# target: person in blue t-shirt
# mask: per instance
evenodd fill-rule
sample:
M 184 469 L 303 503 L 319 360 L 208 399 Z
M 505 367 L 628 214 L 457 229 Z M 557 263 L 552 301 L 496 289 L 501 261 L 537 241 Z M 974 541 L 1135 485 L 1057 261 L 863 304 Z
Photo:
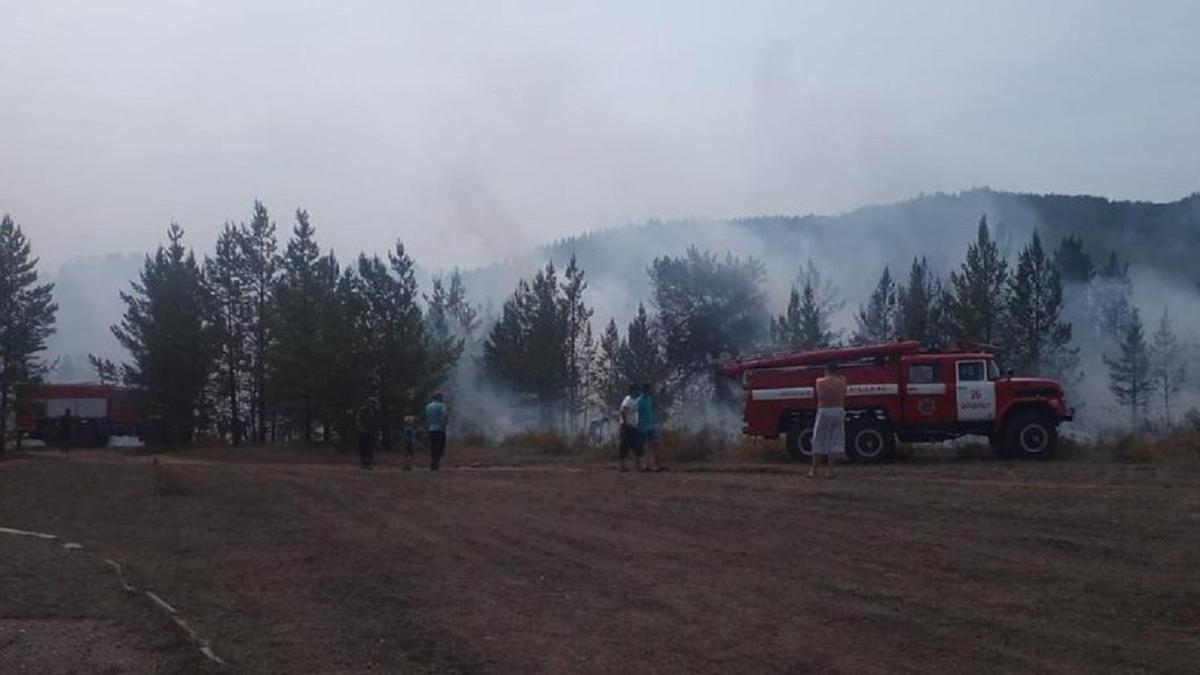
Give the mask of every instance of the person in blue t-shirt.
M 426 424 L 429 435 L 429 441 L 431 458 L 430 471 L 438 471 L 445 452 L 446 440 L 446 431 L 448 423 L 448 411 L 441 392 L 435 392 L 430 403 L 426 406 L 425 413 Z
M 642 385 L 641 393 L 637 400 L 638 419 L 642 442 L 644 447 L 649 453 L 651 461 L 650 471 L 662 471 L 667 470 L 661 460 L 658 430 L 654 410 L 652 391 L 652 386 L 648 383 Z

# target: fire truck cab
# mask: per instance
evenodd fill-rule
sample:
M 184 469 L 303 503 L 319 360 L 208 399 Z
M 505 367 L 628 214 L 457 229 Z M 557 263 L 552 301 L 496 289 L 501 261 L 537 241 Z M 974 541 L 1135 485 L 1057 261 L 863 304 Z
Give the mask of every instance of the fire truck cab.
M 868 462 L 885 459 L 894 452 L 896 442 L 937 442 L 969 435 L 987 436 L 993 448 L 1004 455 L 1039 456 L 1051 455 L 1056 445 L 1058 425 L 1073 418 L 1059 383 L 1049 379 L 1003 376 L 992 353 L 977 348 L 943 351 L 924 350 L 918 342 L 899 342 L 877 345 L 757 356 L 726 362 L 720 367 L 727 376 L 741 377 L 744 394 L 743 433 L 768 438 L 785 437 L 788 453 L 797 460 L 811 456 L 811 433 L 816 410 L 815 382 L 827 364 L 836 364 L 848 381 L 846 451 L 853 460 Z

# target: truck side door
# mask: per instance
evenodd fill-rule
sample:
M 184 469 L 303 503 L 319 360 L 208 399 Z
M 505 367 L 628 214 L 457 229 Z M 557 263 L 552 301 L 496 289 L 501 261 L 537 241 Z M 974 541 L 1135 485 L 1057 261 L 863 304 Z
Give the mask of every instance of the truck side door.
M 962 422 L 981 422 L 994 420 L 996 416 L 996 400 L 995 383 L 988 379 L 987 361 L 982 359 L 957 360 L 956 367 L 956 392 L 958 420 Z
M 925 361 L 915 360 L 904 363 L 905 386 L 904 391 L 904 419 L 911 425 L 933 425 L 942 424 L 955 419 L 953 393 L 948 382 L 949 378 L 949 363 L 933 360 Z

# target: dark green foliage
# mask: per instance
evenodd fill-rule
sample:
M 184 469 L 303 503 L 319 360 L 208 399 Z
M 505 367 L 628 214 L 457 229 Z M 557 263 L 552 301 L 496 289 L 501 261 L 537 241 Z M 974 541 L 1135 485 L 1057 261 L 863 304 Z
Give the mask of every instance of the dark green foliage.
M 1042 248 L 1040 237 L 1035 232 L 1030 242 L 1019 254 L 1017 265 L 1009 282 L 1009 294 L 1007 310 L 1008 323 L 1004 338 L 1007 365 L 1019 373 L 1063 376 L 1066 371 L 1073 369 L 1074 354 L 1069 348 L 1072 332 L 1071 324 L 1062 319 L 1063 303 L 1062 284 L 1058 273 Z
M 1086 284 L 1092 281 L 1095 275 L 1095 270 L 1092 260 L 1084 249 L 1082 237 L 1072 233 L 1062 239 L 1059 247 L 1054 255 L 1054 266 L 1065 284 Z
M 770 318 L 759 285 L 765 276 L 765 267 L 755 259 L 742 260 L 727 254 L 724 259 L 691 247 L 683 257 L 663 257 L 655 260 L 649 269 L 667 363 L 684 386 L 711 386 L 715 392 L 720 392 L 722 383 L 713 364 L 717 360 L 748 352 L 763 344 L 770 325 Z
M 94 372 L 97 380 L 101 385 L 108 386 L 119 384 L 121 375 L 120 368 L 110 359 L 98 357 L 92 354 L 88 354 L 88 361 Z
M 1153 389 L 1154 383 L 1148 347 L 1145 340 L 1143 326 L 1138 310 L 1134 308 L 1130 313 L 1123 338 L 1119 346 L 1118 356 L 1112 359 L 1105 357 L 1104 362 L 1108 368 L 1110 381 L 1109 388 L 1119 405 L 1127 406 L 1130 413 L 1130 428 L 1136 430 L 1138 419 L 1145 417 Z
M 39 380 L 48 371 L 48 366 L 39 357 L 54 329 L 57 306 L 53 300 L 53 284 L 38 284 L 37 258 L 33 257 L 31 245 L 20 228 L 7 214 L 0 218 L 0 454 L 4 451 L 7 440 L 9 417 L 18 396 L 18 385 Z
M 249 339 L 246 327 L 252 316 L 253 301 L 245 277 L 248 267 L 244 258 L 243 230 L 228 222 L 217 238 L 215 257 L 205 259 L 204 270 L 207 285 L 212 298 L 213 324 L 218 364 L 217 398 L 223 400 L 222 411 L 217 414 L 219 435 L 228 435 L 234 445 L 241 443 L 246 422 L 244 412 L 247 383 L 246 376 L 251 357 L 248 351 Z
M 194 255 L 182 245 L 183 231 L 176 223 L 168 228 L 169 246 L 159 247 L 154 255 L 147 256 L 138 281 L 133 282 L 131 292 L 120 294 L 127 307 L 121 323 L 112 329 L 119 342 L 129 351 L 131 361 L 122 368 L 124 382 L 138 391 L 145 439 L 152 443 L 183 444 L 191 442 L 200 426 L 204 391 L 210 375 L 216 343 L 213 326 L 207 318 L 213 316 L 213 303 Z
M 261 202 L 255 201 L 252 221 L 241 228 L 239 239 L 241 248 L 240 259 L 244 267 L 241 274 L 250 303 L 245 328 L 249 344 L 250 404 L 251 418 L 254 424 L 253 436 L 258 443 L 266 442 L 268 435 L 268 406 L 267 395 L 270 351 L 272 346 L 272 322 L 273 296 L 278 276 L 278 260 L 275 222 L 271 221 L 266 208 Z
M 801 277 L 801 287 L 793 285 L 785 314 L 772 319 L 770 328 L 772 341 L 776 348 L 783 350 L 808 350 L 831 347 L 839 337 L 837 332 L 831 329 L 831 317 L 842 305 L 836 298 L 836 290 L 831 281 L 824 278 L 810 259 Z
M 951 272 L 949 288 L 945 296 L 945 316 L 948 330 L 954 338 L 991 345 L 999 336 L 1006 299 L 1008 275 L 1007 263 L 1001 255 L 995 240 L 990 237 L 986 216 L 981 217 L 978 227 L 977 241 L 969 246 L 966 257 L 959 272 Z
M 857 326 L 853 339 L 854 344 L 873 344 L 893 341 L 896 337 L 895 315 L 897 308 L 897 287 L 891 276 L 889 269 L 886 265 L 866 305 L 860 307 L 855 317 Z
M 501 316 L 490 332 L 483 349 L 483 362 L 487 372 L 519 394 L 531 398 L 538 410 L 541 424 L 546 427 L 556 426 L 566 409 L 570 375 L 568 371 L 569 356 L 567 302 L 553 264 L 549 263 L 544 269 L 537 272 L 530 283 L 521 279 L 514 294 L 504 305 Z
M 304 441 L 311 442 L 314 425 L 319 420 L 327 432 L 341 413 L 342 404 L 330 391 L 337 388 L 333 381 L 342 375 L 333 369 L 337 361 L 340 313 L 338 305 L 337 290 L 340 268 L 332 253 L 322 257 L 307 212 L 298 209 L 295 225 L 281 261 L 281 273 L 275 285 L 272 330 L 275 338 L 269 356 L 269 379 L 277 410 L 282 413 L 293 428 L 298 428 Z
M 615 410 L 629 386 L 636 383 L 625 370 L 625 343 L 622 339 L 615 320 L 610 320 L 600 338 L 596 362 L 595 393 L 599 407 L 603 410 L 610 411 Z
M 413 414 L 445 380 L 461 350 L 461 341 L 445 341 L 427 332 L 426 318 L 417 301 L 419 294 L 412 261 L 399 241 L 385 261 L 377 256 L 360 255 L 354 275 L 343 276 L 345 287 L 339 287 L 338 296 L 343 299 L 344 323 L 354 331 L 340 349 L 352 350 L 354 373 L 341 373 L 351 380 L 360 380 L 374 401 L 380 416 L 383 447 L 391 448 L 392 432 L 406 414 Z
M 897 289 L 897 303 L 894 317 L 896 338 L 904 340 L 916 340 L 926 344 L 935 344 L 941 342 L 942 309 L 939 302 L 942 296 L 941 284 L 930 271 L 927 260 L 914 258 L 906 284 L 899 285 Z
M 574 432 L 576 422 L 587 410 L 589 397 L 586 389 L 590 365 L 594 357 L 590 331 L 590 321 L 594 311 L 585 304 L 583 295 L 588 286 L 584 272 L 579 266 L 576 258 L 573 254 L 564 273 L 564 281 L 561 291 L 559 314 L 564 324 L 563 329 L 564 371 L 566 394 L 565 404 L 569 422 L 568 428 Z

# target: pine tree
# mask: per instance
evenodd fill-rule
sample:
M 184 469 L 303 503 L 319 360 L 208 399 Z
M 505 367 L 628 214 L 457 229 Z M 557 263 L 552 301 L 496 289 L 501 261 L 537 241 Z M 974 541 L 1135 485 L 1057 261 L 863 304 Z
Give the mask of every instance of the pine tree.
M 147 256 L 138 281 L 133 282 L 131 292 L 120 294 L 127 307 L 121 323 L 112 329 L 117 339 L 129 352 L 132 361 L 123 366 L 125 384 L 137 389 L 147 441 L 183 445 L 192 441 L 199 427 L 198 415 L 204 403 L 204 391 L 209 379 L 215 348 L 213 330 L 207 319 L 213 315 L 211 301 L 199 266 L 192 252 L 183 247 L 183 229 L 173 222 L 168 229 L 169 246 L 159 247 L 153 256 Z
M 206 258 L 204 266 L 205 279 L 213 302 L 213 322 L 216 339 L 221 383 L 219 396 L 224 399 L 224 422 L 234 445 L 240 444 L 245 426 L 242 411 L 244 403 L 240 395 L 245 385 L 245 374 L 250 357 L 247 351 L 248 339 L 245 327 L 251 316 L 252 300 L 244 277 L 247 267 L 243 257 L 242 230 L 228 222 L 218 236 L 214 258 Z
M 1164 424 L 1169 427 L 1172 423 L 1171 410 L 1173 397 L 1178 394 L 1186 380 L 1186 363 L 1184 358 L 1183 347 L 1174 331 L 1167 309 L 1164 309 L 1157 329 L 1153 335 L 1149 350 L 1152 385 L 1162 398 Z
M 585 303 L 583 295 L 588 286 L 584 272 L 579 266 L 576 258 L 573 254 L 564 273 L 564 280 L 560 302 L 560 315 L 565 324 L 562 329 L 564 336 L 564 375 L 566 379 L 566 411 L 569 419 L 568 430 L 577 430 L 576 422 L 587 409 L 586 376 L 589 346 L 584 343 L 593 312 Z
M 1065 284 L 1089 284 L 1095 276 L 1095 269 L 1091 259 L 1084 249 L 1082 237 L 1072 234 L 1063 238 L 1054 256 L 1054 266 Z
M 0 455 L 4 450 L 8 435 L 8 420 L 21 391 L 20 385 L 39 380 L 48 370 L 48 366 L 38 355 L 44 351 L 47 339 L 53 334 L 57 307 L 53 300 L 53 284 L 38 284 L 37 258 L 32 256 L 32 247 L 20 228 L 7 214 L 0 218 Z
M 996 242 L 990 236 L 985 214 L 979 221 L 976 243 L 970 245 L 960 272 L 950 272 L 950 289 L 946 295 L 946 319 L 950 330 L 956 338 L 990 345 L 998 338 L 1006 300 L 1008 274 L 1007 263 L 1001 255 Z
M 1124 338 L 1131 312 L 1132 281 L 1128 273 L 1128 265 L 1120 263 L 1114 251 L 1105 266 L 1089 285 L 1089 301 L 1099 334 L 1115 343 Z
M 254 438 L 259 444 L 267 441 L 268 400 L 267 395 L 269 360 L 273 337 L 271 312 L 274 302 L 273 295 L 278 276 L 278 260 L 275 222 L 271 221 L 266 207 L 256 200 L 253 216 L 248 226 L 243 226 L 240 238 L 242 249 L 241 258 L 246 266 L 242 273 L 251 302 L 248 320 L 245 326 L 248 335 L 250 360 L 248 365 L 251 378 L 251 415 L 255 423 Z
M 742 260 L 728 254 L 722 259 L 691 246 L 683 257 L 661 257 L 653 261 L 650 272 L 654 301 L 665 347 L 665 357 L 683 387 L 700 387 L 720 396 L 724 382 L 713 365 L 714 361 L 742 353 L 760 346 L 770 330 L 770 317 L 759 285 L 765 276 L 765 266 L 753 258 Z
M 599 344 L 596 367 L 596 391 L 601 409 L 608 411 L 615 411 L 626 390 L 633 382 L 626 379 L 624 365 L 626 346 L 620 334 L 615 320 L 610 320 L 602 334 Z
M 899 339 L 920 341 L 929 344 L 940 341 L 942 317 L 939 300 L 942 295 L 940 282 L 934 278 L 924 258 L 918 259 L 914 258 L 907 283 L 897 287 L 897 303 L 894 317 L 895 325 L 895 334 Z
M 1057 271 L 1044 252 L 1039 235 L 1035 232 L 1030 242 L 1019 254 L 1017 267 L 1009 281 L 1009 297 L 1007 311 L 1009 319 L 1006 335 L 1007 354 L 1010 367 L 1022 374 L 1048 373 L 1061 376 L 1074 363 L 1074 352 L 1068 347 L 1072 333 L 1071 324 L 1061 318 L 1063 305 L 1061 280 Z
M 400 419 L 417 408 L 446 377 L 459 355 L 459 350 L 431 335 L 427 330 L 426 318 L 417 301 L 419 294 L 413 263 L 401 243 L 397 243 L 385 261 L 377 256 L 359 255 L 356 273 L 350 278 L 354 297 L 346 303 L 355 316 L 350 322 L 361 334 L 360 348 L 363 354 L 365 372 L 363 376 L 377 403 L 382 424 L 382 443 L 385 448 L 392 447 L 392 429 Z
M 831 281 L 825 279 L 810 259 L 801 277 L 799 289 L 793 284 L 786 313 L 773 319 L 771 325 L 772 340 L 777 347 L 784 350 L 808 350 L 829 347 L 838 339 L 838 334 L 830 328 L 832 314 L 840 308 L 841 303 L 836 300 L 836 290 Z
M 639 303 L 638 310 L 634 318 L 627 327 L 625 341 L 621 344 L 619 361 L 620 373 L 619 381 L 626 384 L 622 391 L 629 385 L 651 384 L 655 392 L 655 403 L 660 415 L 664 416 L 671 403 L 673 393 L 670 387 L 668 368 L 657 332 L 643 304 Z
M 1104 358 L 1104 363 L 1109 368 L 1110 389 L 1119 405 L 1129 406 L 1131 430 L 1136 429 L 1139 415 L 1144 416 L 1152 393 L 1154 383 L 1149 354 L 1143 331 L 1143 326 L 1138 310 L 1135 308 L 1131 310 L 1124 337 L 1119 346 L 1118 357 L 1113 359 Z
M 110 359 L 98 357 L 89 353 L 88 358 L 89 363 L 95 373 L 96 379 L 102 386 L 115 386 L 120 380 L 120 368 Z
M 873 344 L 893 341 L 897 335 L 894 317 L 897 307 L 897 288 L 886 265 L 865 307 L 861 305 L 856 316 L 857 329 L 852 339 L 855 344 Z
M 311 443 L 313 427 L 318 417 L 328 417 L 328 411 L 321 409 L 318 391 L 321 387 L 331 350 L 335 349 L 324 329 L 328 326 L 321 318 L 334 309 L 337 277 L 337 262 L 331 256 L 322 258 L 315 236 L 315 231 L 305 210 L 296 210 L 296 222 L 280 263 L 281 271 L 274 289 L 273 326 L 274 340 L 269 356 L 271 391 L 294 425 L 299 427 L 305 443 Z
M 455 335 L 465 341 L 470 342 L 478 329 L 480 324 L 478 309 L 469 302 L 466 296 L 466 288 L 460 271 L 456 269 L 451 273 L 446 300 L 447 315 L 452 318 L 455 325 Z

